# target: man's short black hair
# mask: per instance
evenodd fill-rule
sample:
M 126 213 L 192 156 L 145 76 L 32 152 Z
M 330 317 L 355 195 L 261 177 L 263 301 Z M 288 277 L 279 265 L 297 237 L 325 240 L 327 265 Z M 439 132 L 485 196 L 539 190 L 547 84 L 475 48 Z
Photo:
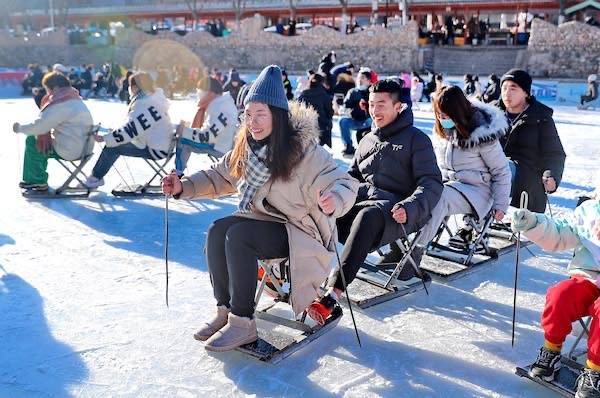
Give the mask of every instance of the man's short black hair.
M 372 76 L 370 71 L 366 70 L 363 70 L 358 73 L 361 74 L 365 76 L 368 80 L 372 80 L 371 79 Z
M 394 103 L 400 101 L 402 87 L 396 80 L 392 79 L 384 79 L 378 81 L 369 88 L 369 93 L 389 93 Z

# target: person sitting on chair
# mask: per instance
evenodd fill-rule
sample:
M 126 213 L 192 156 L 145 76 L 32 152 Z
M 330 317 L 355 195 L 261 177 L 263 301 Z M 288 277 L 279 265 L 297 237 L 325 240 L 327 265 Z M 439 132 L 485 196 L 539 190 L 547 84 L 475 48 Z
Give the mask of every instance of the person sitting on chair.
M 431 218 L 423 228 L 413 252 L 413 259 L 420 259 L 430 241 L 434 238 L 444 217 L 455 214 L 471 214 L 482 222 L 489 212 L 493 211 L 495 220 L 501 221 L 509 206 L 511 185 L 511 173 L 507 159 L 498 140 L 505 134 L 508 124 L 502 112 L 496 107 L 474 100 L 469 101 L 458 86 L 444 86 L 433 99 L 433 108 L 435 116 L 433 145 L 444 183 L 444 188 L 440 199 L 432 212 Z M 468 226 L 460 229 L 458 233 L 461 239 L 467 243 L 472 240 L 472 229 Z
M 348 173 L 361 182 L 356 202 L 349 212 L 337 220 L 339 239 L 345 245 L 341 255 L 341 268 L 344 278 L 338 275 L 332 289 L 312 305 L 309 314 L 315 321 L 322 324 L 330 316 L 340 295 L 344 290 L 344 282 L 351 284 L 369 252 L 419 230 L 426 223 L 442 192 L 442 180 L 430 139 L 420 130 L 413 126 L 413 112 L 400 100 L 402 86 L 393 79 L 380 80 L 370 87 L 368 108 L 375 127 L 361 140 Z M 412 267 L 404 267 L 399 278 L 403 280 L 410 280 L 417 275 Z
M 22 125 L 16 122 L 13 126 L 13 131 L 27 135 L 23 167 L 23 179 L 19 186 L 24 189 L 31 189 L 43 191 L 48 189 L 48 181 L 47 164 L 49 158 L 59 158 L 67 160 L 78 160 L 84 153 L 90 153 L 93 148 L 93 141 L 88 139 L 93 125 L 92 115 L 77 91 L 71 85 L 67 77 L 57 72 L 50 72 L 43 77 L 42 84 L 46 91 L 46 95 L 42 98 L 39 117 L 33 123 Z
M 245 97 L 244 117 L 233 148 L 213 167 L 181 179 L 174 172 L 162 180 L 164 193 L 179 199 L 214 198 L 239 192 L 240 200 L 237 211 L 233 215 L 216 220 L 208 229 L 206 244 L 206 258 L 217 306 L 217 316 L 203 326 L 194 336 L 197 340 L 206 341 L 205 349 L 213 351 L 226 351 L 257 340 L 257 330 L 254 315 L 258 272 L 258 259 L 289 258 L 292 278 L 291 301 L 293 311 L 298 317 L 319 293 L 319 286 L 326 280 L 334 254 L 334 219 L 346 213 L 354 202 L 358 188 L 358 182 L 338 167 L 331 155 L 318 144 L 319 131 L 316 112 L 302 104 L 287 101 L 280 68 L 272 64 L 261 72 Z
M 574 255 L 568 267 L 569 278 L 551 286 L 547 292 L 545 305 L 541 318 L 541 327 L 544 333 L 544 342 L 528 375 L 549 381 L 554 380 L 561 366 L 561 347 L 572 329 L 572 323 L 583 317 L 591 316 L 592 320 L 587 341 L 587 359 L 586 366 L 577 381 L 577 397 L 588 398 L 600 398 L 598 387 L 600 380 L 600 326 L 600 200 L 596 198 L 585 201 L 566 217 L 553 219 L 540 213 L 534 213 L 526 209 L 517 209 L 513 216 L 512 227 L 515 232 L 524 232 L 525 237 L 539 245 L 542 249 L 553 252 L 574 249 Z
M 367 109 L 367 102 L 369 95 L 368 90 L 371 84 L 371 73 L 367 71 L 360 71 L 357 76 L 356 87 L 348 91 L 344 99 L 343 106 L 348 115 L 340 117 L 339 122 L 339 126 L 345 147 L 342 153 L 344 156 L 351 157 L 354 155 L 355 151 L 351 135 L 352 130 L 358 130 L 370 128 L 372 122 Z
M 129 77 L 129 92 L 131 99 L 129 106 L 127 122 L 121 127 L 104 136 L 100 135 L 95 136 L 96 142 L 105 142 L 105 146 L 100 155 L 90 175 L 84 185 L 91 189 L 104 185 L 104 177 L 116 161 L 121 155 L 125 156 L 159 160 L 167 157 L 172 146 L 174 131 L 168 112 L 169 104 L 161 89 L 155 89 L 153 79 L 148 73 L 138 72 Z
M 176 157 L 175 163 L 177 172 L 182 175 L 192 152 L 200 152 L 204 150 L 213 150 L 223 155 L 232 148 L 235 134 L 238 124 L 238 112 L 234 101 L 229 92 L 224 92 L 221 83 L 213 77 L 205 77 L 199 81 L 197 88 L 199 100 L 198 109 L 191 128 L 183 128 L 177 144 Z
M 597 99 L 599 95 L 598 88 L 597 76 L 598 75 L 594 74 L 589 75 L 587 80 L 588 82 L 588 86 L 587 91 L 584 95 L 580 96 L 580 103 L 581 107 L 585 107 L 587 103 L 593 102 Z

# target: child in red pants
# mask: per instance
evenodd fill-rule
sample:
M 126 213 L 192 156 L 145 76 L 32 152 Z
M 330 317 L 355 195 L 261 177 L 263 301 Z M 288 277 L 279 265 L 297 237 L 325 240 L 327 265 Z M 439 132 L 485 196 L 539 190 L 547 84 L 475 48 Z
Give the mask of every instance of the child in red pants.
M 513 230 L 523 231 L 525 236 L 546 250 L 557 251 L 575 248 L 575 253 L 568 269 L 570 278 L 552 286 L 548 290 L 541 323 L 545 340 L 537 359 L 530 371 L 531 377 L 538 377 L 552 381 L 560 368 L 561 347 L 567 336 L 571 331 L 571 324 L 582 317 L 591 316 L 590 334 L 588 338 L 588 356 L 586 366 L 577 383 L 577 398 L 600 397 L 600 251 L 600 200 L 594 199 L 585 202 L 580 206 L 566 219 L 554 219 L 522 209 L 517 210 L 513 217 Z

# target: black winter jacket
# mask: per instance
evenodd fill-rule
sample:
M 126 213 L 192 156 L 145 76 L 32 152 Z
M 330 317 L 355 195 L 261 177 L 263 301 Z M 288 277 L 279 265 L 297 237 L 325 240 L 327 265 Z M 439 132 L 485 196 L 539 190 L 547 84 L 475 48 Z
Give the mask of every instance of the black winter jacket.
M 498 82 L 490 82 L 487 86 L 484 93 L 483 94 L 483 102 L 488 103 L 499 100 L 501 93 L 500 87 L 500 83 Z
M 333 98 L 325 89 L 322 85 L 317 87 L 308 89 L 303 91 L 298 98 L 299 101 L 311 106 L 317 111 L 318 117 L 318 122 L 320 133 L 320 145 L 325 145 L 332 146 L 331 140 L 332 118 L 334 113 L 332 104 Z
M 350 110 L 350 115 L 354 120 L 361 121 L 366 120 L 369 116 L 366 110 L 362 110 L 359 105 L 362 98 L 367 102 L 369 94 L 368 90 L 362 90 L 356 87 L 348 91 L 344 100 L 344 107 Z
M 407 213 L 406 231 L 410 233 L 418 230 L 429 220 L 432 211 L 439 200 L 443 189 L 441 174 L 437 164 L 431 141 L 422 131 L 413 126 L 413 115 L 411 109 L 405 109 L 391 124 L 380 129 L 374 128 L 361 140 L 348 174 L 360 180 L 361 184 L 355 206 L 377 206 L 384 212 L 385 226 L 380 246 L 404 236 L 402 228 L 392 217 L 391 210 L 396 203 L 400 203 L 405 209 Z
M 500 140 L 507 157 L 515 162 L 517 166 L 515 181 L 512 186 L 511 195 L 511 206 L 519 207 L 521 191 L 527 191 L 529 196 L 528 210 L 541 213 L 545 211 L 547 198 L 542 181 L 543 172 L 549 169 L 558 186 L 562 178 L 566 155 L 563 148 L 552 117 L 553 110 L 532 97 L 529 107 L 509 126 L 509 131 Z M 506 110 L 501 100 L 497 103 L 501 109 Z

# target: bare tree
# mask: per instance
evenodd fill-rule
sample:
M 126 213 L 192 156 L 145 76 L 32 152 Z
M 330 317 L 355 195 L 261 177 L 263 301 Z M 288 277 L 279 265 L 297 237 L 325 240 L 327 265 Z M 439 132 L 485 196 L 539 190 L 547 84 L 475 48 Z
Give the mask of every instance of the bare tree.
M 298 3 L 300 0 L 289 0 L 290 15 L 290 19 L 296 20 L 297 11 L 297 7 Z
M 5 26 L 8 27 L 11 25 L 10 20 L 10 15 L 13 13 L 24 10 L 23 9 L 22 2 L 18 0 L 4 0 L 2 8 L 3 6 L 4 11 L 2 19 Z
M 408 15 L 409 17 L 408 10 L 408 0 L 401 0 L 402 18 L 402 24 L 405 25 L 408 23 Z M 387 8 L 386 10 L 386 15 L 387 13 Z
M 240 28 L 240 24 L 241 18 L 245 10 L 246 4 L 246 0 L 232 0 L 232 3 L 235 14 L 236 24 L 236 28 L 238 29 Z
M 50 12 L 55 12 L 57 17 L 58 22 L 57 25 L 62 26 L 67 26 L 67 20 L 70 8 L 80 2 L 79 0 L 53 0 L 54 9 Z
M 207 2 L 207 0 L 185 0 L 187 6 L 192 14 L 193 20 L 193 27 L 195 30 L 198 21 L 200 12 L 204 7 L 204 6 Z
M 348 20 L 347 22 L 348 16 L 347 17 L 348 1 L 350 0 L 339 0 L 342 7 L 342 17 L 341 22 L 340 31 L 342 35 L 345 35 L 347 30 Z

